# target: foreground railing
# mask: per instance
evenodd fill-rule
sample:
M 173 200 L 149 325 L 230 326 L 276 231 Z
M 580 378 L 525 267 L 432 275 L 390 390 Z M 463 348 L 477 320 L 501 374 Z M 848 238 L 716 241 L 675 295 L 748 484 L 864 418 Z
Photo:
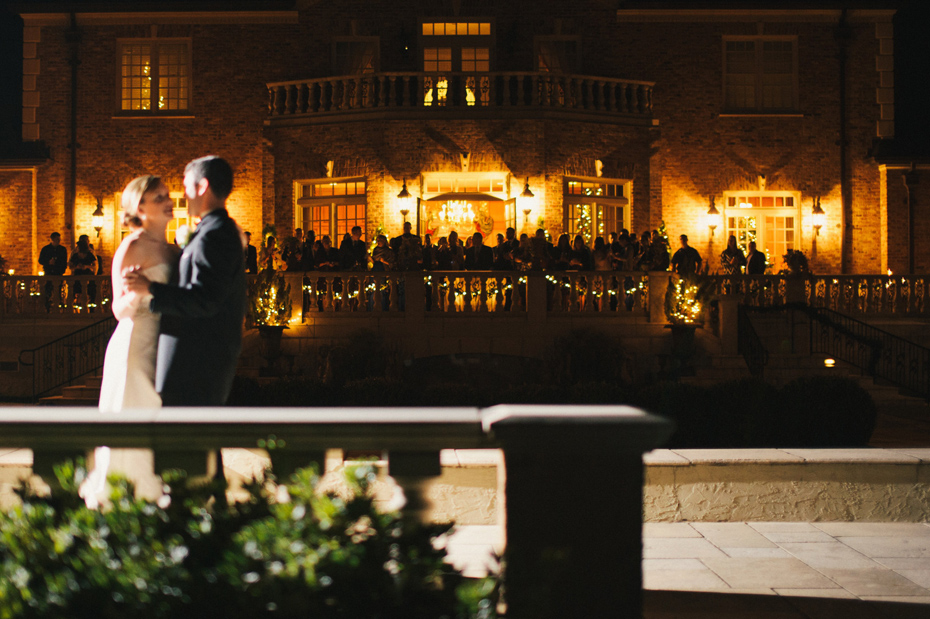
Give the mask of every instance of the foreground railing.
M 110 314 L 110 305 L 112 298 L 112 284 L 110 276 L 69 276 L 51 277 L 31 275 L 27 276 L 0 276 L 0 319 L 11 316 L 50 317 L 99 314 L 104 315 Z
M 714 294 L 738 295 L 742 303 L 756 307 L 772 307 L 791 302 L 802 302 L 814 307 L 822 307 L 846 314 L 875 315 L 927 315 L 930 311 L 930 276 L 925 275 L 899 276 L 877 275 L 815 275 L 798 277 L 781 275 L 739 275 L 735 276 L 710 276 L 715 283 Z
M 439 451 L 446 448 L 501 448 L 504 455 L 507 550 L 504 575 L 509 618 L 540 618 L 641 616 L 642 453 L 659 445 L 672 432 L 669 422 L 625 406 L 500 406 L 487 409 L 231 409 L 179 408 L 104 415 L 93 409 L 59 409 L 39 415 L 34 408 L 0 408 L 0 446 L 33 449 L 35 473 L 49 478 L 54 462 L 86 453 L 98 446 L 153 449 L 156 471 L 182 467 L 192 474 L 205 474 L 210 454 L 227 447 L 256 448 L 273 435 L 276 448 L 269 455 L 279 480 L 296 468 L 314 462 L 323 465 L 326 448 L 384 450 L 389 472 L 405 493 L 404 517 L 423 521 L 429 507 L 424 485 L 440 473 Z
M 545 72 L 388 72 L 268 83 L 268 114 L 273 117 L 305 115 L 310 116 L 408 109 L 433 109 L 532 108 L 594 112 L 602 114 L 651 117 L 653 83 L 604 77 L 556 74 Z

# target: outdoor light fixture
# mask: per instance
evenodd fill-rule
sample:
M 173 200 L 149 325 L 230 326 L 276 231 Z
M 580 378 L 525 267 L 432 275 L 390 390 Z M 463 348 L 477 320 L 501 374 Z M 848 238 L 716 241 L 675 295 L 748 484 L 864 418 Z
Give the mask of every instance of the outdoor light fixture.
M 521 198 L 533 198 L 534 196 L 533 192 L 530 189 L 528 183 L 528 178 L 527 176 L 525 183 L 524 189 L 520 195 Z
M 825 213 L 821 206 L 819 197 L 813 199 L 812 218 L 812 224 L 816 235 L 819 236 L 821 227 L 825 224 Z
M 831 368 L 835 367 L 835 359 L 831 358 L 828 358 L 824 359 L 824 366 L 827 368 Z
M 411 201 L 412 197 L 406 186 L 406 181 L 404 177 L 401 191 L 396 195 L 401 205 L 400 213 L 402 214 L 404 223 L 406 223 L 408 215 L 410 211 L 409 205 Z
M 99 239 L 100 233 L 104 225 L 104 213 L 102 207 L 102 202 L 100 198 L 98 198 L 96 208 L 92 215 L 92 226 L 95 230 Z
M 403 185 L 401 191 L 397 194 L 397 198 L 404 200 L 411 198 L 411 194 L 407 190 L 405 178 L 403 180 Z
M 715 208 L 714 198 L 710 197 L 710 206 L 705 216 L 707 225 L 710 230 L 711 237 L 713 237 L 718 223 L 720 212 Z

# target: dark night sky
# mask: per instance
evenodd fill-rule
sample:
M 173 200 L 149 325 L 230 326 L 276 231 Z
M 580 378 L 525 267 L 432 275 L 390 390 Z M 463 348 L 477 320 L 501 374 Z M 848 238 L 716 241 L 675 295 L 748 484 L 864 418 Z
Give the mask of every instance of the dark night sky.
M 930 157 L 930 62 L 930 0 L 893 0 L 885 3 L 877 2 L 872 4 L 900 7 L 895 19 L 896 141 L 908 150 Z M 13 151 L 20 138 L 21 107 L 21 77 L 22 21 L 5 6 L 0 11 L 0 157 Z M 71 0 L 71 5 L 86 4 L 77 0 Z M 20 4 L 27 4 L 30 0 L 20 0 Z M 125 0 L 127 4 L 135 0 Z

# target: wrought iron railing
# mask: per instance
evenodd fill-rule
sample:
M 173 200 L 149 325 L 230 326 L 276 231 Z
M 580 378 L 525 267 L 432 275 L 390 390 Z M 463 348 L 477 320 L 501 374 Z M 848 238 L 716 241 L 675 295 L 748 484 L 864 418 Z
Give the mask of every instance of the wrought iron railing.
M 855 366 L 872 376 L 886 380 L 914 394 L 930 399 L 930 349 L 838 312 L 824 308 L 795 307 L 791 310 L 804 312 L 811 318 L 810 339 L 810 349 L 812 353 L 822 353 Z
M 112 316 L 38 347 L 21 351 L 19 357 L 20 364 L 33 367 L 33 399 L 36 400 L 58 388 L 72 384 L 75 380 L 101 369 L 103 365 L 107 344 L 117 324 L 116 319 Z
M 653 83 L 593 76 L 555 74 L 546 72 L 383 72 L 370 74 L 315 78 L 295 81 L 268 83 L 268 112 L 270 117 L 317 116 L 420 109 L 447 110 L 515 109 L 542 109 L 651 119 Z
M 740 305 L 738 309 L 738 351 L 743 357 L 752 376 L 762 377 L 764 373 L 764 368 L 768 360 L 768 353 L 760 337 L 752 324 L 746 305 Z

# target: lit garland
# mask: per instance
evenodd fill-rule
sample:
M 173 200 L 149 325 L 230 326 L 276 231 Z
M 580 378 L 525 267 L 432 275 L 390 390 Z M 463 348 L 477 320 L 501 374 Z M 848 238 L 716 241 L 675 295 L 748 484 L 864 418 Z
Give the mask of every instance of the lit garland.
M 251 319 L 254 324 L 260 326 L 286 326 L 290 320 L 291 316 L 290 284 L 274 270 L 266 269 L 259 273 L 249 290 L 249 306 Z
M 700 284 L 695 280 L 685 279 L 673 276 L 670 280 L 666 295 L 665 311 L 667 319 L 674 324 L 695 324 L 699 322 L 703 308 L 701 301 L 708 286 L 708 283 Z
M 582 205 L 579 217 L 579 231 L 582 235 L 586 244 L 591 243 L 592 225 L 591 209 L 589 205 Z

